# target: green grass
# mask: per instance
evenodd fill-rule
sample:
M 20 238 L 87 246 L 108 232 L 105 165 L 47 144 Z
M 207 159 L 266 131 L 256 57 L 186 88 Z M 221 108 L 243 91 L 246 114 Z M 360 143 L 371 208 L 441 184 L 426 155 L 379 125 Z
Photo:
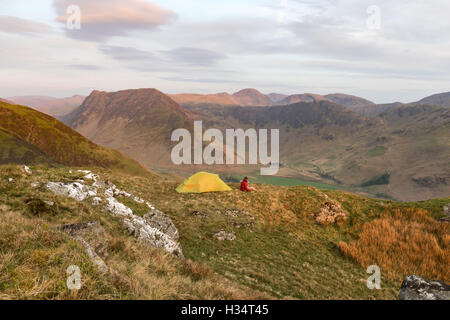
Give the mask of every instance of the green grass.
M 315 182 L 309 181 L 293 178 L 274 176 L 257 176 L 259 177 L 252 178 L 250 182 L 262 184 L 268 184 L 276 186 L 311 186 L 319 189 L 326 190 L 336 190 L 341 189 L 337 186 L 331 185 L 319 182 Z
M 366 156 L 370 158 L 382 156 L 386 153 L 387 149 L 385 146 L 377 146 L 367 152 L 366 155 Z

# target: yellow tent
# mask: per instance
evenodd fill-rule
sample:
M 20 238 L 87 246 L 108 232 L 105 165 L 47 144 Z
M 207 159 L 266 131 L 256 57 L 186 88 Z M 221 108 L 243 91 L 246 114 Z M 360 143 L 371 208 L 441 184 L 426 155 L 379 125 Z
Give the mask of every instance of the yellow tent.
M 205 172 L 198 172 L 186 180 L 180 185 L 175 189 L 179 193 L 195 193 L 216 192 L 231 191 L 232 189 L 222 181 L 218 175 Z

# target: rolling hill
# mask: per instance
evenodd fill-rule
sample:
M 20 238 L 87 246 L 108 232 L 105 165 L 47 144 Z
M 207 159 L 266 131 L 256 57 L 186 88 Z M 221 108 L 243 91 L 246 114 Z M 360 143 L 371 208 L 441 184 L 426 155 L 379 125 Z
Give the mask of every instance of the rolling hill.
M 144 175 L 150 175 L 151 173 L 133 160 L 124 156 L 119 152 L 95 144 L 54 118 L 28 107 L 0 102 L 0 144 L 2 148 L 0 163 L 9 163 L 32 164 L 40 163 L 51 164 L 61 164 L 73 166 L 95 166 L 113 169 L 133 174 Z

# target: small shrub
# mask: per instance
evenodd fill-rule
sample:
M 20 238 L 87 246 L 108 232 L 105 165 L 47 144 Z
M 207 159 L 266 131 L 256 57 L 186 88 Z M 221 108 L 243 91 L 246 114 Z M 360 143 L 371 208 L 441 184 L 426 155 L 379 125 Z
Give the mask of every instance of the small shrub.
M 45 216 L 54 216 L 58 214 L 59 210 L 56 204 L 50 205 L 41 199 L 37 198 L 30 198 L 26 200 L 25 201 L 29 214 L 40 217 Z

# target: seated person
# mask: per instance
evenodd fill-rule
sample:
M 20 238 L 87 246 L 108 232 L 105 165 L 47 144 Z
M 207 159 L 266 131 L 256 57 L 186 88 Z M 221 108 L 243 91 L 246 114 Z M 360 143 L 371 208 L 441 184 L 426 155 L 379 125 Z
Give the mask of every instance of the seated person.
M 241 182 L 241 191 L 245 192 L 249 192 L 256 191 L 256 189 L 252 187 L 249 187 L 248 184 L 248 177 L 245 177 Z

